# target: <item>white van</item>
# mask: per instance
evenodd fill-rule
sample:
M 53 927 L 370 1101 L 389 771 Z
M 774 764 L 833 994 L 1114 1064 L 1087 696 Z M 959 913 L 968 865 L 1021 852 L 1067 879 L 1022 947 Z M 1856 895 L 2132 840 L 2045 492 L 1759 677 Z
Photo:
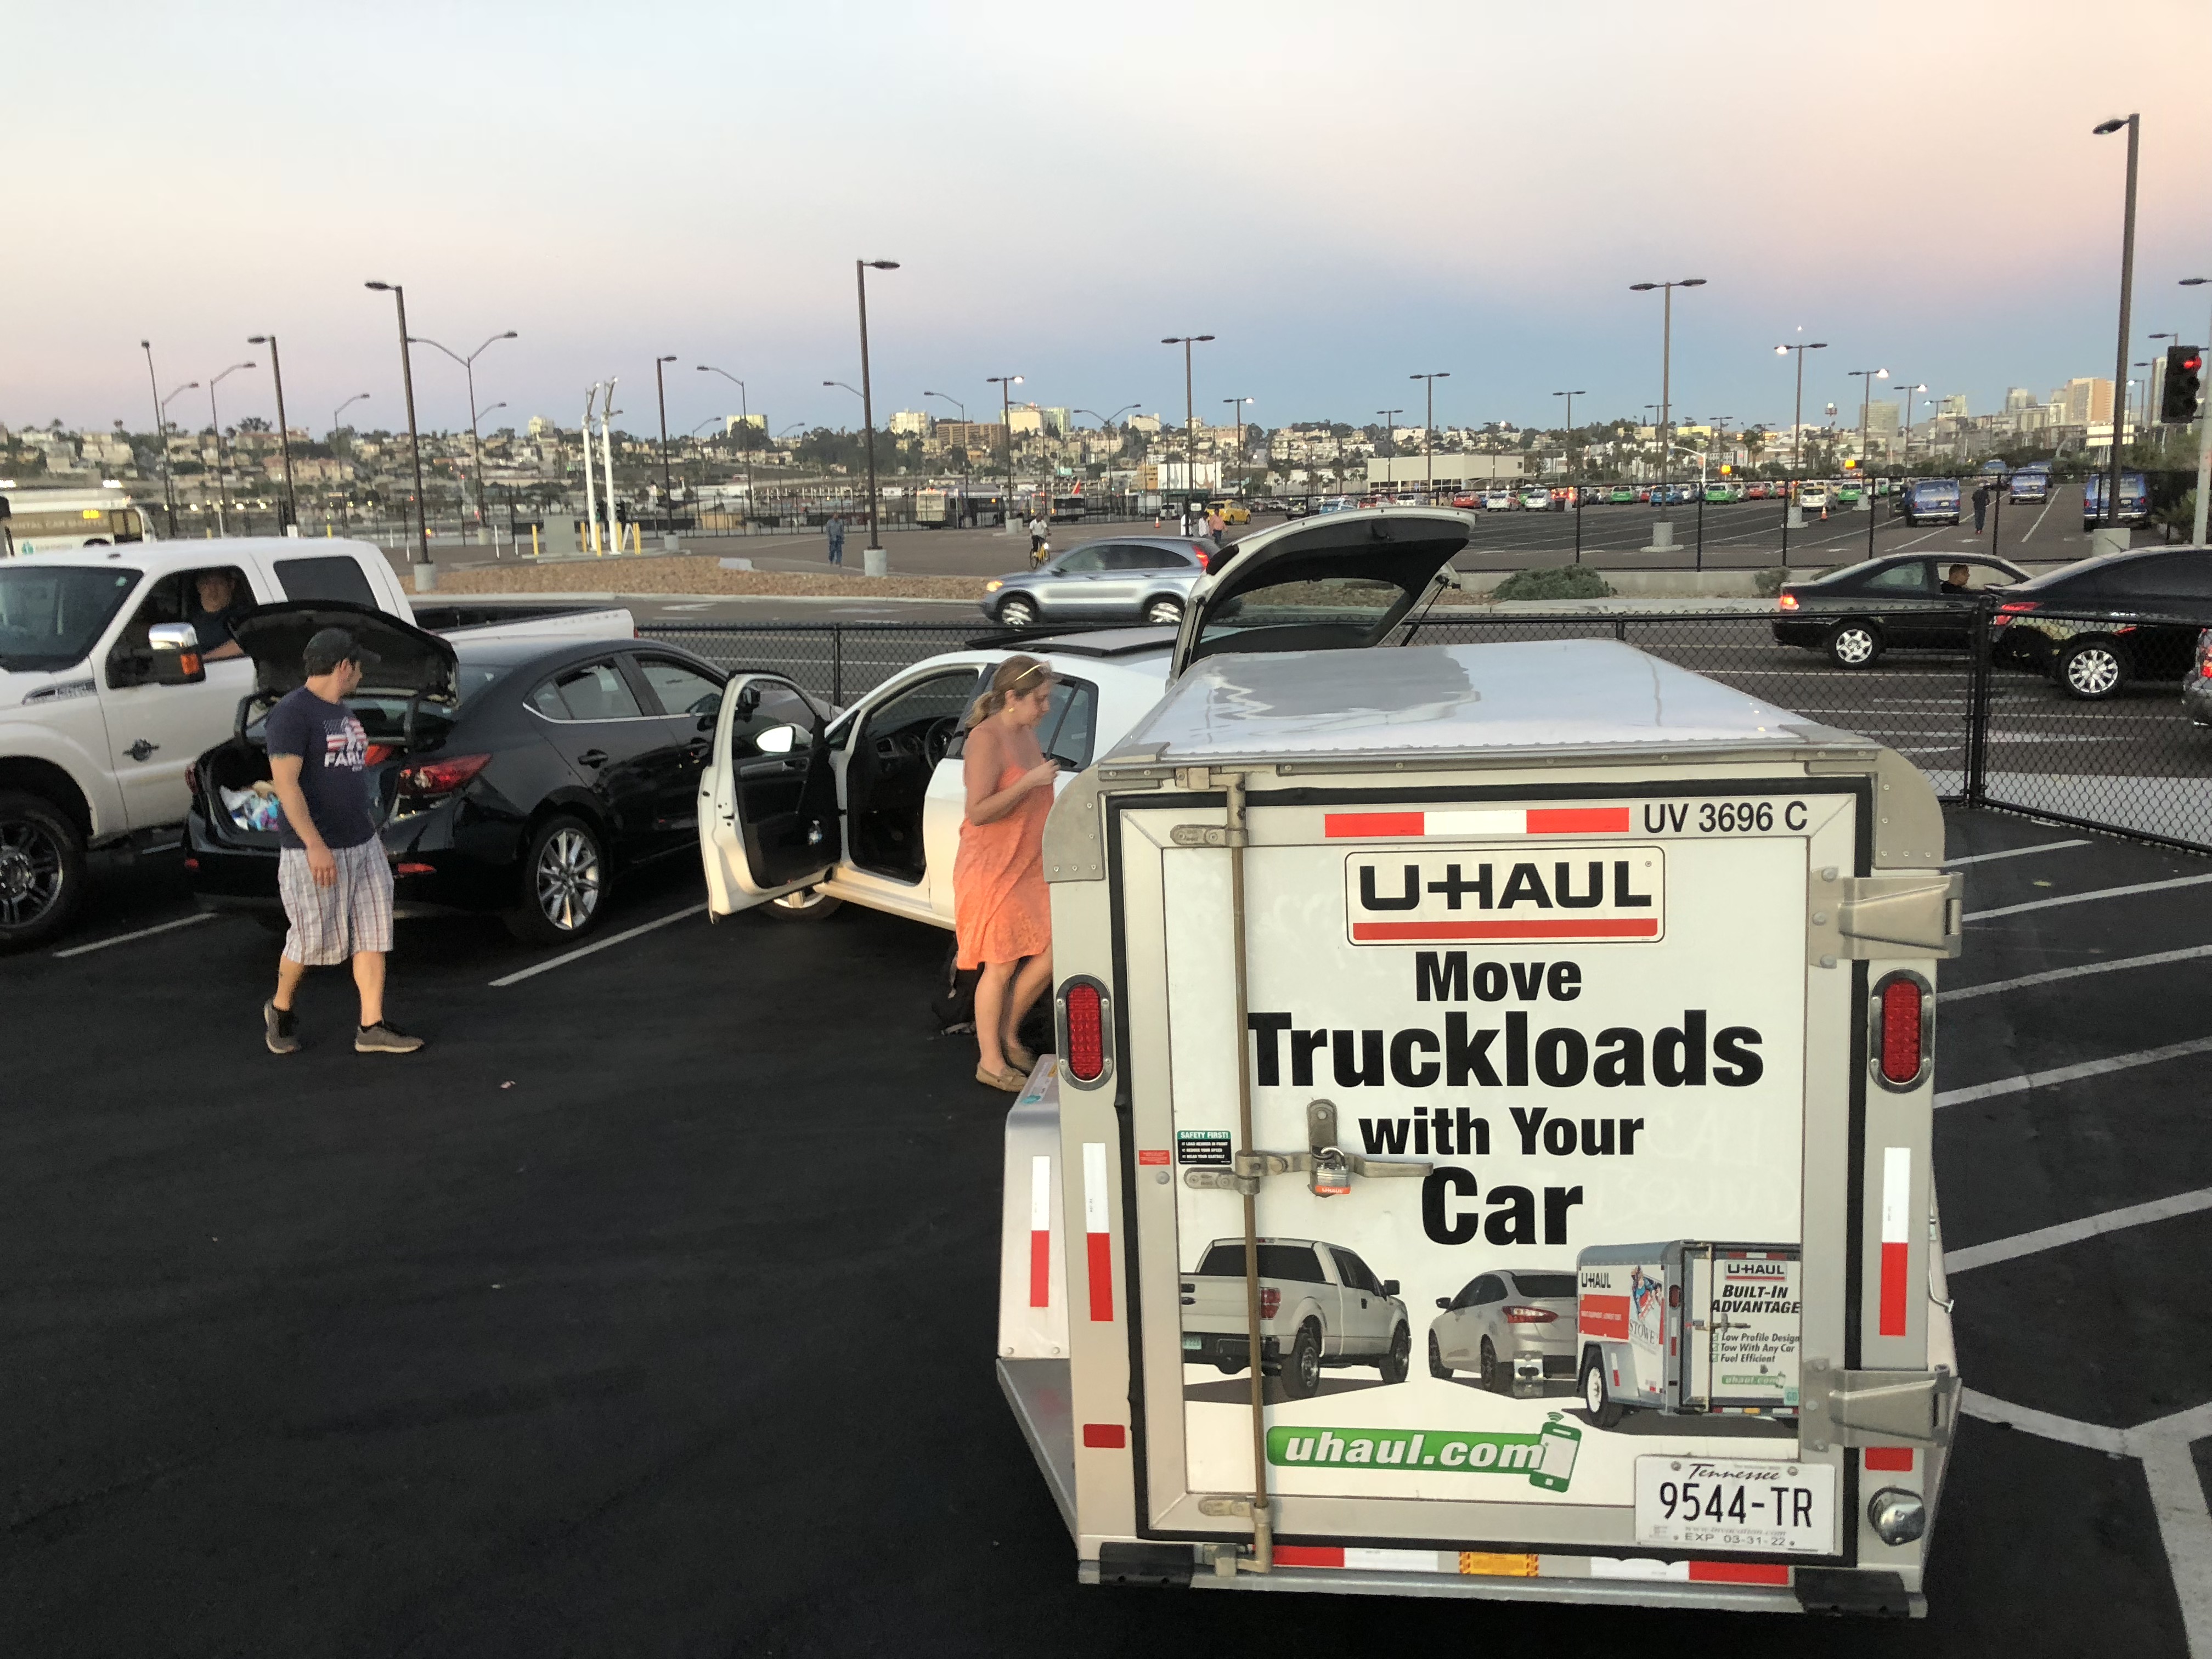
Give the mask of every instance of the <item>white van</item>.
M 1933 976 L 1959 945 L 1960 880 L 1942 872 L 1943 823 L 1929 785 L 1898 755 L 1607 640 L 1393 647 L 1473 529 L 1465 514 L 1341 514 L 1261 533 L 1194 596 L 1162 702 L 1062 795 L 1047 827 L 1060 1042 L 1008 1118 L 999 1378 L 1068 1522 L 1084 1581 L 1781 1609 L 1916 1612 L 1958 1390 L 1929 1170 Z M 1761 1306 L 1757 1339 L 1794 1377 L 1794 1416 L 1714 1392 L 1709 1376 L 1625 1417 L 1540 1389 L 1503 1394 L 1444 1366 L 1285 1382 L 1282 1334 L 1263 1327 L 1264 1241 L 1318 1239 L 1388 1268 L 1409 1307 L 1457 1291 L 1474 1269 L 1608 1266 L 1620 1247 L 1674 1275 L 1693 1257 L 1790 1261 L 1790 1311 Z M 1224 1380 L 1225 1346 L 1186 1352 L 1184 1263 L 1245 1241 L 1249 1367 Z

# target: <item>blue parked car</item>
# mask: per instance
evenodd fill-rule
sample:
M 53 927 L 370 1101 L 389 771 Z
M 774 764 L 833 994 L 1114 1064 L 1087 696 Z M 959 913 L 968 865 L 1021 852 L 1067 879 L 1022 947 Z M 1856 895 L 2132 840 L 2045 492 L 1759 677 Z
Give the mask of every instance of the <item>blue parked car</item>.
M 1908 526 L 1917 526 L 1923 522 L 1945 522 L 1955 526 L 1960 523 L 1961 509 L 1960 485 L 1956 479 L 1920 479 L 1909 482 L 1893 500 L 1893 510 L 1904 517 Z
M 2049 498 L 2051 475 L 2049 465 L 2042 464 L 2029 464 L 2018 469 L 2011 475 L 2008 486 L 2008 500 L 2014 504 L 2045 502 Z
M 2118 519 L 2122 524 L 2141 524 L 2148 516 L 2148 493 L 2143 473 L 2123 471 L 2121 477 Z M 2084 483 L 2083 530 L 2094 530 L 2105 519 L 2109 473 L 2100 471 Z

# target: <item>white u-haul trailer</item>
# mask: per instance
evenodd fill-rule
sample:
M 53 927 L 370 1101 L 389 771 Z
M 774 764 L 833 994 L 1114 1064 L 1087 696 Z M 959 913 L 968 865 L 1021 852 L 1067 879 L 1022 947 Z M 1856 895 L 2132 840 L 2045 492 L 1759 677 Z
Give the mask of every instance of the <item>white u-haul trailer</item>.
M 1411 635 L 1467 535 L 1462 514 L 1352 513 L 1251 538 L 1195 597 L 1164 702 L 1066 793 L 1048 823 L 1060 1045 L 1008 1118 L 999 1377 L 1072 1533 L 1085 1582 L 1916 1614 L 1958 1391 L 1929 1166 L 1934 966 L 1959 949 L 1959 881 L 1942 872 L 1942 816 L 1926 781 L 1899 756 L 1607 640 L 1382 648 Z M 1747 1322 L 1651 1410 L 1585 1401 L 1581 1373 L 1510 1394 L 1431 1360 L 1430 1320 L 1556 1321 L 1510 1288 L 1650 1257 L 1662 1297 L 1705 1249 L 1788 1264 L 1782 1284 L 1739 1287 Z M 1330 1369 L 1323 1334 L 1284 1331 L 1261 1241 L 1326 1242 L 1342 1295 L 1397 1297 L 1391 1364 Z M 1180 1320 L 1202 1251 L 1228 1237 L 1248 1241 L 1246 1344 L 1188 1345 Z M 1577 1293 L 1595 1347 L 1623 1311 Z M 1680 1317 L 1655 1340 L 1705 1339 Z

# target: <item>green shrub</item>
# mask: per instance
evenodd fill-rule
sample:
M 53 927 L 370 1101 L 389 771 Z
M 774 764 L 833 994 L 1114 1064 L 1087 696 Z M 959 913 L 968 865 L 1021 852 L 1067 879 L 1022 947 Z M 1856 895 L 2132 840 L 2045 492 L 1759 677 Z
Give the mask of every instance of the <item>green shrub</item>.
M 1502 601 L 1522 600 L 1547 601 L 1612 598 L 1613 589 L 1596 572 L 1583 565 L 1546 568 L 1528 568 L 1514 573 L 1492 591 L 1492 599 Z
M 1778 568 L 1759 570 L 1754 573 L 1753 578 L 1755 592 L 1762 597 L 1777 597 L 1790 574 L 1784 569 Z

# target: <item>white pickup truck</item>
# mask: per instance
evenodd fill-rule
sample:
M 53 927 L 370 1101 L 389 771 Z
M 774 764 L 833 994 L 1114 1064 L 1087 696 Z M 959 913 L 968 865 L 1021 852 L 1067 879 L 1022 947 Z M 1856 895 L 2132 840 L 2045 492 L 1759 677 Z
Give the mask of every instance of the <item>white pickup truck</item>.
M 155 628 L 189 622 L 198 607 L 197 578 L 212 570 L 228 574 L 240 604 L 343 599 L 414 621 L 417 616 L 383 551 L 359 540 L 235 538 L 94 546 L 0 561 L 0 951 L 41 944 L 65 929 L 82 898 L 88 848 L 165 843 L 188 811 L 187 765 L 231 729 L 240 701 L 253 689 L 253 665 L 243 657 L 204 660 L 204 677 L 187 684 L 167 684 L 157 675 L 151 637 Z M 495 625 L 500 631 L 634 633 L 627 611 L 594 611 Z
M 1395 1279 L 1380 1279 L 1354 1252 L 1341 1245 L 1298 1239 L 1267 1238 L 1257 1241 L 1263 1371 L 1279 1376 L 1280 1391 L 1288 1398 L 1306 1399 L 1318 1392 L 1323 1367 L 1376 1366 L 1385 1383 L 1401 1382 L 1407 1375 L 1411 1350 L 1410 1322 Z M 1182 1284 L 1183 1358 L 1187 1364 L 1209 1364 L 1231 1376 L 1249 1368 L 1246 1242 L 1241 1237 L 1213 1241 Z

